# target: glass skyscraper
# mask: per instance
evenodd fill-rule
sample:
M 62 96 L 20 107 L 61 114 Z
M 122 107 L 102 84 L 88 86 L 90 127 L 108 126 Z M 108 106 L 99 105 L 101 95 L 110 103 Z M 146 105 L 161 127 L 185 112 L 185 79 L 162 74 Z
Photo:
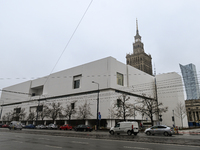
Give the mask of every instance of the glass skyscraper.
M 191 63 L 191 64 L 186 65 L 184 66 L 180 64 L 179 63 L 181 70 L 182 74 L 185 87 L 186 91 L 187 99 L 188 100 L 200 99 L 200 94 L 198 80 L 197 76 L 196 69 L 195 65 Z

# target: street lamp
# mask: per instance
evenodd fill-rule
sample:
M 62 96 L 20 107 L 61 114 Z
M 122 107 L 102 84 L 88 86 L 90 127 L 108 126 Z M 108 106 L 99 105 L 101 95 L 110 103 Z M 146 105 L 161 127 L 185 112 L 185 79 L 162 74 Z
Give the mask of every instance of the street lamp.
M 2 106 L 4 103 L 4 101 L 2 99 L 3 102 L 1 106 L 1 108 L 0 119 L 1 120 L 2 113 L 3 109 L 3 106 Z
M 98 85 L 98 90 L 97 103 L 97 121 L 96 119 L 97 123 L 96 121 L 97 126 L 97 130 L 98 130 L 99 122 L 98 118 L 99 106 L 99 83 L 92 81 L 92 83 L 94 83 Z

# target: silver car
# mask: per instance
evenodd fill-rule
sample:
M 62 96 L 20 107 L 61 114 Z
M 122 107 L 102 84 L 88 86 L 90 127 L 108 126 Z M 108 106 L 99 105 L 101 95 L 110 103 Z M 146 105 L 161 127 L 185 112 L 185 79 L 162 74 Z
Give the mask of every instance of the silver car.
M 49 124 L 47 128 L 50 129 L 57 129 L 59 127 L 55 124 Z
M 173 133 L 174 135 L 174 129 L 171 127 L 169 127 L 165 125 L 156 125 L 158 126 L 153 126 L 149 128 L 144 131 L 146 133 L 144 134 L 151 135 L 160 134 L 164 134 L 166 136 L 172 136 Z

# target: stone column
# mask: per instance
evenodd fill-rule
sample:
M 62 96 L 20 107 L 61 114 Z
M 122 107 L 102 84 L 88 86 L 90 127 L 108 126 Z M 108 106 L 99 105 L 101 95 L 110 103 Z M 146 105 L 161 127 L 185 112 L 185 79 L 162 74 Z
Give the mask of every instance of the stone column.
M 85 125 L 88 125 L 88 120 L 85 120 Z

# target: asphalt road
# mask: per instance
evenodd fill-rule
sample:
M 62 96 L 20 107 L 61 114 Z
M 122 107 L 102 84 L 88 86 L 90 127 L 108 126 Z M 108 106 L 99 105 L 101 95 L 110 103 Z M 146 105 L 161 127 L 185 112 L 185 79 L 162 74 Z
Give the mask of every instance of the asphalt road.
M 1 129 L 0 134 L 0 149 L 3 150 L 28 150 L 55 150 L 59 149 L 70 150 L 124 150 L 128 149 L 137 150 L 199 150 L 200 146 L 177 145 L 172 144 L 150 143 L 141 142 L 127 141 L 116 140 L 100 139 L 94 139 L 82 138 L 74 137 L 56 136 L 50 135 L 30 134 L 21 132 L 21 133 L 14 131 L 7 132 L 3 132 Z

